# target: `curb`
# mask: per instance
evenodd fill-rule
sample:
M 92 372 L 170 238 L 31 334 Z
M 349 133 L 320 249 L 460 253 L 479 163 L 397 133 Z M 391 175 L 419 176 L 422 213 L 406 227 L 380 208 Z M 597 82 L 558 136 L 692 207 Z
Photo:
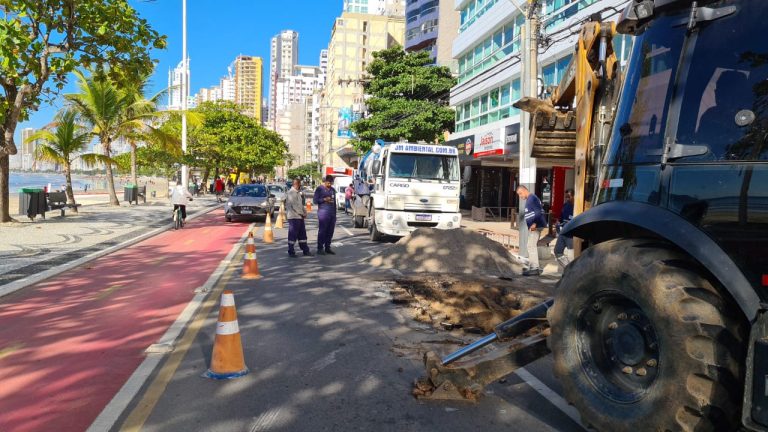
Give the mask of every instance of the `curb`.
M 149 347 L 160 346 L 171 348 L 159 353 L 160 355 L 154 355 L 150 352 L 108 404 L 103 409 L 87 430 L 87 432 L 101 432 L 111 430 L 124 412 L 166 356 L 161 354 L 171 353 L 175 342 L 195 316 L 197 311 L 231 264 L 233 259 L 242 247 L 244 241 L 255 224 L 252 223 L 233 247 L 202 286 L 195 290 L 195 295 L 175 321 L 167 330 L 157 343 Z
M 152 237 L 170 229 L 172 225 L 170 222 L 168 225 L 158 228 L 134 238 L 125 241 L 121 243 L 93 253 L 75 260 L 47 270 L 7 284 L 0 287 L 0 298 L 18 291 L 31 285 L 52 277 L 91 261 L 142 241 Z M 197 212 L 188 216 L 187 220 L 191 220 L 215 210 L 220 206 L 216 205 L 211 207 Z

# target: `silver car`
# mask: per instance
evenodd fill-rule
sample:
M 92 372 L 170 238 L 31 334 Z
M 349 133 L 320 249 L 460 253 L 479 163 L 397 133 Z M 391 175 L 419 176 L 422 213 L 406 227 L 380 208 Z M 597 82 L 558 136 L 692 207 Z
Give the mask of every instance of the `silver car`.
M 224 207 L 226 221 L 230 222 L 234 219 L 250 219 L 259 217 L 264 219 L 273 212 L 275 197 L 269 193 L 267 188 L 261 184 L 248 184 L 236 186 Z
M 275 197 L 275 201 L 273 209 L 273 212 L 278 212 L 283 205 L 285 199 L 285 195 L 287 191 L 284 185 L 276 184 L 268 184 L 266 186 L 269 191 L 269 193 Z

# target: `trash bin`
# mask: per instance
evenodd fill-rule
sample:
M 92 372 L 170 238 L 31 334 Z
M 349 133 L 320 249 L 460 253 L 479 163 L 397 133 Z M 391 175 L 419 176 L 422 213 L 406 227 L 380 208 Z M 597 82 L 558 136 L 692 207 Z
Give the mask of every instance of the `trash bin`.
M 136 185 L 128 184 L 124 186 L 124 196 L 123 200 L 129 203 L 136 202 L 138 205 L 138 186 Z
M 41 215 L 44 219 L 47 208 L 47 204 L 45 191 L 41 188 L 22 188 L 19 193 L 19 215 L 27 215 L 28 218 L 33 219 L 38 215 Z

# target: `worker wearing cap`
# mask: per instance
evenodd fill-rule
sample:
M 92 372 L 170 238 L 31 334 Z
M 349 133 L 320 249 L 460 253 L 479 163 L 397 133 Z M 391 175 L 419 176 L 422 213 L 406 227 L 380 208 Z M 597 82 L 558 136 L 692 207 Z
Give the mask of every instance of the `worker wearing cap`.
M 319 227 L 317 245 L 318 255 L 326 255 L 324 254 L 336 255 L 331 249 L 331 244 L 334 232 L 336 221 L 336 192 L 332 185 L 333 177 L 329 175 L 324 179 L 324 183 L 317 187 L 314 193 L 313 202 L 318 206 L 318 217 Z
M 532 193 L 525 186 L 521 185 L 517 187 L 517 193 L 521 200 L 525 200 L 525 221 L 529 230 L 527 242 L 527 248 L 529 264 L 529 268 L 522 272 L 524 276 L 536 276 L 541 274 L 541 270 L 539 266 L 538 247 L 538 240 L 543 229 L 547 226 L 541 201 L 536 195 Z

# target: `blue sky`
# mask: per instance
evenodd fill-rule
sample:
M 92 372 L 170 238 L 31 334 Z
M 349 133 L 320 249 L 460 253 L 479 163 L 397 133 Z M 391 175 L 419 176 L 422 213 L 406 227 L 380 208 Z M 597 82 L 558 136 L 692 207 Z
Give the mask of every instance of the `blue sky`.
M 264 60 L 264 95 L 268 97 L 268 79 L 270 38 L 282 30 L 290 29 L 299 32 L 299 60 L 300 64 L 317 65 L 320 50 L 327 47 L 334 20 L 341 12 L 342 0 L 298 0 L 282 1 L 260 0 L 187 0 L 188 14 L 188 49 L 191 62 L 191 91 L 194 95 L 201 88 L 218 84 L 220 78 L 226 74 L 228 66 L 238 54 L 261 56 Z M 181 0 L 128 0 L 141 15 L 148 19 L 156 30 L 168 36 L 167 50 L 155 51 L 152 56 L 160 61 L 151 84 L 152 94 L 167 87 L 168 69 L 176 66 L 182 57 Z M 60 101 L 51 106 L 44 106 L 26 122 L 19 124 L 15 141 L 19 143 L 21 129 L 28 127 L 39 128 L 48 123 L 61 105 Z M 74 86 L 68 85 L 64 93 L 74 91 Z

